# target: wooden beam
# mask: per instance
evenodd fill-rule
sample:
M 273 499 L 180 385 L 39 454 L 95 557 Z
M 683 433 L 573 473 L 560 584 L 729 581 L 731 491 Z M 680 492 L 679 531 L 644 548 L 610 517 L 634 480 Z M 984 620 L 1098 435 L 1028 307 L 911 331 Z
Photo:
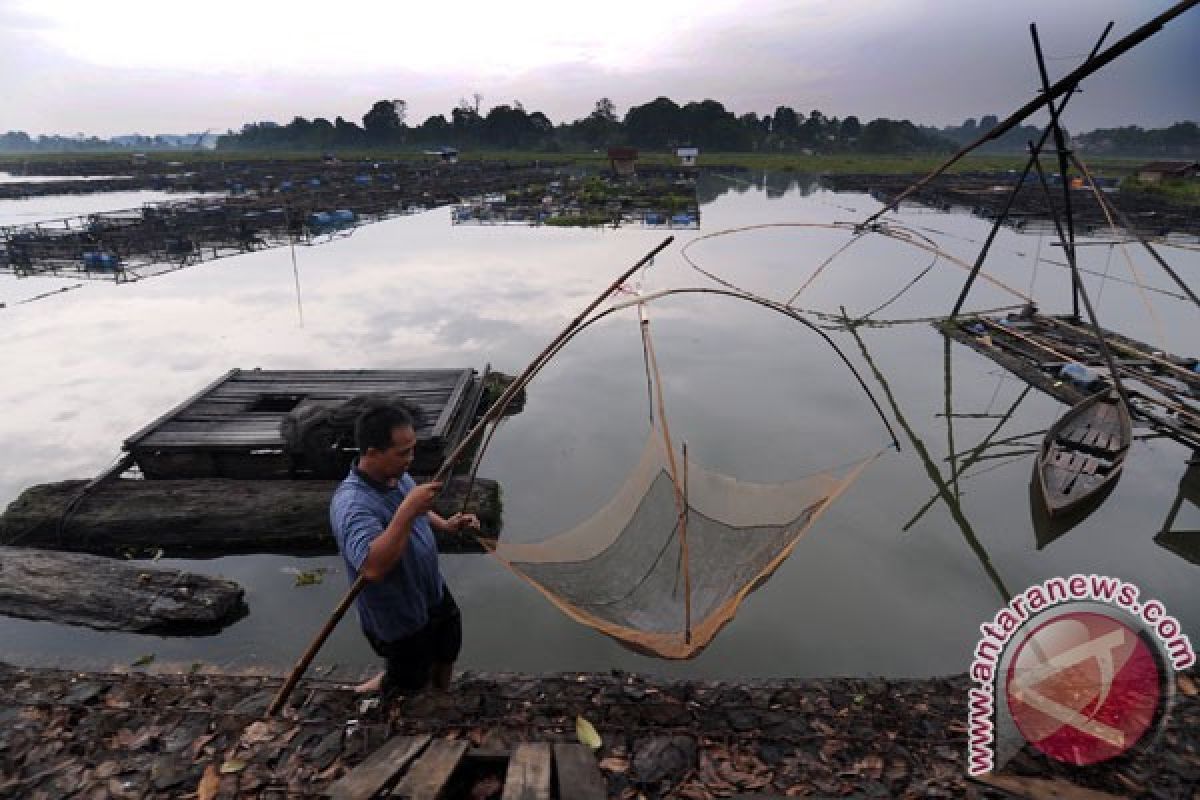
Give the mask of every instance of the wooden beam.
M 412 766 L 389 796 L 414 800 L 438 800 L 442 797 L 446 786 L 467 750 L 468 742 L 462 741 L 435 740 Z
M 606 781 L 597 764 L 593 753 L 581 744 L 569 743 L 559 743 L 554 745 L 554 753 L 556 785 L 559 800 L 604 800 L 607 796 L 607 786 Z
M 333 800 L 367 800 L 384 788 L 417 757 L 430 741 L 430 734 L 417 736 L 398 736 L 390 739 L 353 770 L 326 789 L 325 795 Z
M 516 748 L 509 762 L 504 785 L 502 800 L 550 800 L 552 768 L 552 757 L 550 745 L 546 743 L 521 743 Z

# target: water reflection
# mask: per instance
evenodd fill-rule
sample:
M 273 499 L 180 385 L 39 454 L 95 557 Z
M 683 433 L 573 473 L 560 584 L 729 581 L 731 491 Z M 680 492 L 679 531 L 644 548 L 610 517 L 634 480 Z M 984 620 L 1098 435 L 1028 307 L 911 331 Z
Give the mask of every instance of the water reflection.
M 1051 576 L 1083 571 L 1121 576 L 1158 598 L 1191 630 L 1200 622 L 1195 565 L 1153 541 L 1177 495 L 1189 452 L 1167 440 L 1136 441 L 1114 495 L 1068 535 L 1039 551 L 1027 501 L 1032 455 L 1022 452 L 1064 409 L 965 347 L 950 347 L 927 325 L 868 327 L 831 333 L 868 377 L 868 356 L 888 384 L 891 416 L 903 419 L 912 436 L 866 471 L 699 659 L 676 665 L 645 659 L 562 617 L 542 597 L 483 556 L 446 557 L 443 567 L 465 613 L 463 666 L 490 669 L 624 669 L 697 676 L 921 675 L 964 670 L 982 622 L 993 615 L 1003 596 Z M 236 256 L 130 285 L 96 284 L 4 310 L 0 434 L 8 457 L 0 463 L 0 502 L 8 503 L 25 485 L 95 475 L 111 462 L 122 439 L 232 367 L 301 368 L 483 367 L 517 373 L 608 280 L 660 240 L 657 232 L 452 227 L 445 210 L 364 227 L 345 239 L 297 251 L 305 324 L 298 323 L 292 260 L 286 248 Z M 791 322 L 720 298 L 679 298 L 654 304 L 655 339 L 675 436 L 686 439 L 698 462 L 748 481 L 784 481 L 879 449 L 888 443 L 861 393 L 821 343 Z M 525 414 L 505 421 L 480 472 L 502 482 L 506 535 L 529 541 L 572 526 L 608 502 L 639 455 L 645 433 L 645 384 L 636 319 L 630 310 L 574 340 L 530 388 Z M 110 634 L 0 618 L 5 660 L 68 664 L 125 663 L 152 652 L 163 662 L 279 667 L 290 664 L 346 587 L 336 557 L 241 556 L 171 564 L 235 579 L 247 587 L 250 616 L 218 635 L 196 640 Z M 870 197 L 788 187 L 778 196 L 752 175 L 701 180 L 704 231 L 683 234 L 643 278 L 646 290 L 698 283 L 677 253 L 685 240 L 714 230 L 769 221 L 834 222 L 877 207 Z M 774 299 L 785 300 L 850 234 L 793 228 L 707 240 L 693 249 L 706 266 Z M 929 260 L 873 235 L 854 245 L 804 291 L 802 305 L 831 314 L 860 314 L 894 296 Z M 1119 258 L 1105 279 L 1105 248 L 1080 249 L 1101 320 L 1139 339 L 1156 339 L 1143 297 L 1163 322 L 1165 349 L 1186 353 L 1198 339 L 1195 309 L 1168 295 L 1142 254 L 1134 254 L 1149 290 L 1117 281 Z M 1068 273 L 1039 256 L 1039 236 L 1001 230 L 987 268 L 1002 280 L 1035 292 L 1047 313 L 1069 307 Z M 884 312 L 892 320 L 947 313 L 966 273 L 942 261 Z M 968 214 L 901 213 L 898 221 L 931 229 L 945 246 L 970 259 L 988 224 Z M 355 671 L 375 661 L 350 619 L 337 630 L 318 663 Z M 55 289 L 59 281 L 0 277 L 0 302 Z M 298 587 L 282 567 L 333 568 L 319 586 Z M 980 309 L 1012 302 L 994 287 L 976 283 L 970 299 Z M 67 200 L 0 202 L 0 219 Z M 1197 508 L 1186 501 L 1172 514 L 1174 531 L 1197 528 Z M 1200 253 L 1168 252 L 1179 272 L 1200 273 Z

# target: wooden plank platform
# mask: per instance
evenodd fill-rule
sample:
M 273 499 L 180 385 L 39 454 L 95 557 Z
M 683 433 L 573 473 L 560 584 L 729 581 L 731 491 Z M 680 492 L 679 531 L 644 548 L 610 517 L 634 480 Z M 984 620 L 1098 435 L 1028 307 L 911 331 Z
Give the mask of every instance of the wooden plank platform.
M 466 752 L 468 745 L 465 741 L 435 740 L 405 774 L 390 796 L 407 800 L 440 800 L 446 787 Z
M 473 368 L 409 370 L 232 370 L 127 439 L 124 444 L 148 479 L 231 478 L 341 477 L 328 473 L 335 470 L 326 464 L 316 465 L 301 452 L 289 451 L 280 427 L 288 413 L 303 405 L 340 403 L 367 394 L 400 395 L 419 410 L 417 452 L 412 471 L 433 473 L 475 416 L 482 391 L 481 380 Z
M 367 760 L 327 789 L 325 794 L 333 800 L 368 800 L 381 790 L 406 768 L 429 743 L 431 737 L 427 734 L 419 736 L 396 736 L 370 755 Z
M 509 763 L 504 785 L 502 800 L 550 800 L 551 796 L 552 755 L 550 745 L 546 743 L 522 743 L 517 746 Z
M 385 743 L 364 761 L 325 790 L 324 796 L 338 800 L 365 800 L 372 797 L 407 798 L 411 800 L 456 800 L 473 796 L 471 792 L 481 775 L 492 781 L 503 775 L 502 800 L 603 800 L 607 795 L 607 784 L 592 752 L 578 743 L 519 743 L 511 752 L 473 749 L 464 740 L 434 739 L 423 736 L 397 736 Z
M 1082 387 L 1060 373 L 1065 363 L 1081 364 L 1107 378 L 1108 368 L 1091 327 L 1077 320 L 1034 313 L 995 318 L 969 315 L 934 322 L 934 326 L 946 336 L 981 353 L 1036 388 L 1072 407 L 1101 387 Z M 1152 346 L 1112 331 L 1102 329 L 1103 338 L 1110 350 L 1130 399 L 1135 423 L 1152 429 L 1193 449 L 1200 447 L 1200 372 L 1196 372 L 1197 359 L 1162 353 Z

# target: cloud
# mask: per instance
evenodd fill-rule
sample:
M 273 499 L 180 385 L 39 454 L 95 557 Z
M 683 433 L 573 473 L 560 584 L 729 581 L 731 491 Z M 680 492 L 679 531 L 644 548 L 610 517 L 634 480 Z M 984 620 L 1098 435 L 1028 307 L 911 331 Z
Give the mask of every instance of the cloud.
M 1038 82 L 1026 25 L 1036 20 L 1056 75 L 1076 66 L 1108 19 L 1116 20 L 1112 43 L 1166 7 L 1127 0 L 1097 0 L 1086 5 L 1026 0 L 997 4 L 891 0 L 849 4 L 823 0 L 646 4 L 620 0 L 589 10 L 585 19 L 558 3 L 460 4 L 450 20 L 439 5 L 393 6 L 344 2 L 334 12 L 327 3 L 251 4 L 214 0 L 203 8 L 116 0 L 98 6 L 43 0 L 12 4 L 0 11 L 0 70 L 21 79 L 7 82 L 7 126 L 36 133 L 84 131 L 101 135 L 235 128 L 246 122 L 268 119 L 285 122 L 295 115 L 358 118 L 381 96 L 407 99 L 412 123 L 449 110 L 463 97 L 480 91 L 487 106 L 517 99 L 561 122 L 585 116 L 599 97 L 610 96 L 622 110 L 664 94 L 680 102 L 713 97 L 737 112 L 768 112 L 781 103 L 833 115 L 886 116 L 940 124 L 1011 110 L 1034 94 Z M 1200 114 L 1200 48 L 1200 12 L 1191 12 L 1087 82 L 1068 119 L 1075 129 L 1118 124 L 1161 125 Z

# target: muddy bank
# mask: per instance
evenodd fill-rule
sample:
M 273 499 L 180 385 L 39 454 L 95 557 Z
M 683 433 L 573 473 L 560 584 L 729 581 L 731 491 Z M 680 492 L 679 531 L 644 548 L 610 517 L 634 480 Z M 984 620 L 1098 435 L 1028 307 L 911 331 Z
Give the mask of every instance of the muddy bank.
M 1023 797 L 966 780 L 966 676 L 914 681 L 871 679 L 751 682 L 665 681 L 621 673 L 534 675 L 462 673 L 449 694 L 427 693 L 390 707 L 369 703 L 325 677 L 302 684 L 282 718 L 264 721 L 260 716 L 281 680 L 271 677 L 79 673 L 0 666 L 0 797 L 194 797 L 203 779 L 223 797 L 315 797 L 392 735 L 420 733 L 467 741 L 476 757 L 501 754 L 520 741 L 574 741 L 577 715 L 591 721 L 604 742 L 596 754 L 611 796 L 710 798 L 753 792 L 769 796 L 952 797 Z M 1200 706 L 1193 673 L 1180 678 L 1177 702 L 1159 742 L 1147 753 L 1076 771 L 1027 750 L 1005 769 L 1015 787 L 1080 786 L 1118 796 L 1189 798 L 1200 780 Z M 1104 797 L 1098 794 L 1058 795 L 1062 797 Z

